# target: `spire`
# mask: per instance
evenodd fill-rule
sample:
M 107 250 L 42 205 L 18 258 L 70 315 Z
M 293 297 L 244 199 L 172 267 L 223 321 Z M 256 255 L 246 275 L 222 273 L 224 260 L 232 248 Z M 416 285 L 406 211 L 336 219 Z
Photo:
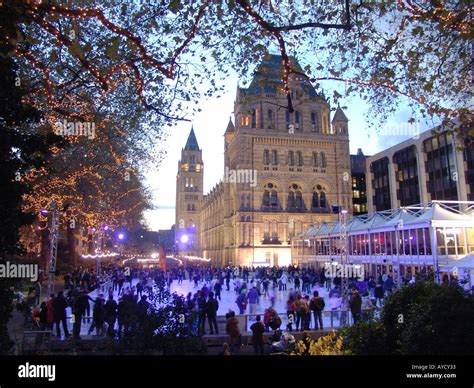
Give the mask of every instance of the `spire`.
M 192 127 L 186 143 L 184 150 L 187 150 L 200 151 L 196 137 L 194 132 L 193 125 Z
M 335 113 L 334 117 L 332 121 L 333 123 L 339 121 L 347 122 L 349 121 L 345 114 L 341 108 L 339 104 L 338 103 L 338 107 Z
M 232 120 L 230 116 L 229 118 L 229 122 L 226 130 L 226 134 L 227 133 L 235 132 L 234 131 L 235 128 L 233 122 L 232 124 Z

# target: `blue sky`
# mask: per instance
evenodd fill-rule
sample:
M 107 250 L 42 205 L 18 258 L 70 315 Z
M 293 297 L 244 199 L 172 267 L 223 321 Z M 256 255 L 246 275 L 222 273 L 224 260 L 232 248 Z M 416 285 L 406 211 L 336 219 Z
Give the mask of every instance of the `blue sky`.
M 228 123 L 229 117 L 233 115 L 233 108 L 238 79 L 235 75 L 227 80 L 225 93 L 219 98 L 202 99 L 199 103 L 199 107 L 203 110 L 192 117 L 192 122 L 199 145 L 203 151 L 204 171 L 204 195 L 224 176 L 223 156 L 224 148 L 223 135 Z M 155 171 L 147 175 L 145 184 L 150 188 L 153 194 L 153 202 L 155 209 L 145 213 L 144 217 L 146 222 L 151 230 L 169 229 L 174 223 L 175 211 L 176 179 L 177 165 L 191 128 L 191 123 L 181 122 L 172 128 L 167 139 L 160 147 L 166 150 L 167 154 Z M 347 106 L 345 112 L 349 120 L 349 128 L 350 150 L 352 154 L 356 153 L 358 148 L 362 148 L 365 155 L 372 155 L 411 137 L 410 134 L 396 136 L 407 128 L 407 121 L 411 116 L 411 112 L 407 105 L 401 105 L 400 109 L 388 120 L 386 125 L 378 130 L 369 127 L 364 116 L 369 108 L 363 101 L 356 97 L 341 101 L 341 106 Z M 433 123 L 419 123 L 419 128 L 422 132 L 433 127 Z M 334 85 L 338 89 L 341 85 Z

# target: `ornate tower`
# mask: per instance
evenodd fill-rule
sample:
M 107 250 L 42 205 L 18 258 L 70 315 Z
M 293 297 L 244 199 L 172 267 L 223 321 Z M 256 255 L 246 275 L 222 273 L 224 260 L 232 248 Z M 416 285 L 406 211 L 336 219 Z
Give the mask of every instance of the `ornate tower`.
M 199 255 L 199 241 L 198 237 L 199 229 L 199 221 L 200 205 L 203 193 L 203 179 L 204 167 L 202 159 L 202 151 L 199 147 L 193 128 L 192 127 L 185 146 L 182 150 L 181 159 L 178 163 L 178 170 L 176 182 L 176 212 L 175 235 L 175 242 L 177 242 L 179 255 Z

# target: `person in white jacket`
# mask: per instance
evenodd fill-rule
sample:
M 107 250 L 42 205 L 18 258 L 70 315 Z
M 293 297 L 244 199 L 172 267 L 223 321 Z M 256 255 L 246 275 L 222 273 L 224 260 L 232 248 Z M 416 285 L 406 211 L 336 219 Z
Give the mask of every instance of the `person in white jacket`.
M 287 290 L 288 276 L 284 271 L 283 273 L 279 280 L 280 281 L 282 286 L 282 290 L 285 291 Z

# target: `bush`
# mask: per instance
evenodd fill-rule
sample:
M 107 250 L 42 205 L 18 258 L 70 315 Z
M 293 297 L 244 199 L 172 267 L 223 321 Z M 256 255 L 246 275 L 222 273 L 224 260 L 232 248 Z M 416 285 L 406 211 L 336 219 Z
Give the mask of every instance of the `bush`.
M 401 289 L 388 298 L 382 311 L 380 319 L 370 322 L 361 321 L 356 325 L 341 329 L 340 333 L 344 336 L 344 348 L 360 355 L 367 354 L 371 355 L 390 354 L 417 355 L 433 355 L 474 354 L 474 299 L 468 295 L 460 288 L 437 285 L 431 282 L 419 282 L 414 285 L 406 286 Z

